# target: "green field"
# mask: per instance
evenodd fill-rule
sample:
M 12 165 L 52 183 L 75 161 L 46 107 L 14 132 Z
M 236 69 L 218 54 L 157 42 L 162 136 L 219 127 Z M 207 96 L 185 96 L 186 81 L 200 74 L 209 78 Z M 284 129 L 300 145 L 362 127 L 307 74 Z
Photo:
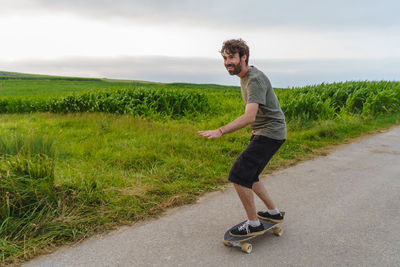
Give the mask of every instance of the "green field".
M 152 83 L 144 81 L 119 80 L 111 79 L 88 78 L 70 77 L 24 74 L 0 71 L 0 97 L 7 96 L 58 96 L 68 94 L 72 92 L 80 92 L 88 90 L 111 89 L 131 88 L 133 87 L 142 86 L 148 88 L 175 88 L 190 89 L 194 88 L 199 89 L 213 90 L 226 89 L 233 89 L 238 87 L 210 84 L 196 84 L 196 85 L 181 83 L 172 83 L 168 84 L 162 83 Z
M 197 131 L 217 128 L 233 120 L 245 111 L 239 87 L 215 85 L 150 83 L 144 82 L 28 75 L 0 72 L 0 102 L 2 106 L 0 133 L 0 254 L 2 264 L 17 263 L 66 243 L 73 243 L 99 232 L 162 214 L 165 209 L 193 202 L 202 194 L 223 188 L 227 183 L 227 175 L 232 163 L 248 142 L 251 129 L 245 128 L 216 140 L 208 140 L 198 136 Z M 324 154 L 332 146 L 370 132 L 400 123 L 400 82 L 348 82 L 289 89 L 276 89 L 288 122 L 288 139 L 264 172 L 289 166 L 305 159 Z M 52 101 L 58 101 L 60 109 L 43 112 L 36 112 Z M 133 94 L 142 93 L 134 102 L 126 102 L 126 93 Z M 88 99 L 94 103 L 86 112 L 81 112 L 81 105 Z M 103 103 L 108 103 L 107 112 L 98 112 Z M 196 109 L 180 109 L 178 105 L 188 105 Z M 121 111 L 120 105 L 134 105 Z M 133 113 L 139 109 L 147 111 Z M 157 106 L 152 102 L 161 103 Z

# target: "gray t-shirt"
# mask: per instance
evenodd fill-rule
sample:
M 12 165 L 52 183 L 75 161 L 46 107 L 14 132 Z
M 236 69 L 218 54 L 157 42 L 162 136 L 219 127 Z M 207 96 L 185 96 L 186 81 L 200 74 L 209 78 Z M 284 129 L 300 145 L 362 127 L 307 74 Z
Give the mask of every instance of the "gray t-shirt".
M 278 100 L 269 80 L 263 72 L 252 66 L 241 80 L 241 87 L 242 97 L 245 104 L 252 103 L 258 103 L 259 107 L 255 121 L 250 126 L 255 135 L 262 135 L 273 139 L 280 140 L 286 139 L 286 126 L 285 117 L 282 111 Z

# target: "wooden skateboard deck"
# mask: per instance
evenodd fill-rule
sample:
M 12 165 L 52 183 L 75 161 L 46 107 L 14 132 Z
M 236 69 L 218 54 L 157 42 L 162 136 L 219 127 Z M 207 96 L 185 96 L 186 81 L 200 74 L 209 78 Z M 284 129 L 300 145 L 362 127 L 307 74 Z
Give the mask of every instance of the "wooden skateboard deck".
M 256 237 L 264 234 L 270 230 L 272 229 L 274 234 L 277 236 L 281 236 L 283 232 L 281 228 L 277 226 L 279 223 L 269 221 L 260 219 L 260 221 L 263 225 L 265 230 L 261 234 L 253 236 L 239 237 L 234 237 L 229 234 L 230 230 L 244 223 L 245 221 L 241 222 L 241 223 L 234 226 L 227 230 L 223 238 L 223 244 L 227 246 L 232 246 L 239 247 L 245 252 L 249 254 L 252 250 L 252 245 L 243 241 L 247 241 Z M 284 215 L 284 212 L 281 213 Z

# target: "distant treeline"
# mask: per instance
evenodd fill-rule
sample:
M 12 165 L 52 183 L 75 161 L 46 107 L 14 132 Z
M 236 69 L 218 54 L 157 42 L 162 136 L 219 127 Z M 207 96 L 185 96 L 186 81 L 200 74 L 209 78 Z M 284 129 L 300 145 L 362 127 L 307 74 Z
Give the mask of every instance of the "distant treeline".
M 56 76 L 50 75 L 30 74 L 14 72 L 0 71 L 0 80 L 57 80 L 78 81 L 101 81 L 101 79 L 97 78 L 86 78 L 74 77 Z
M 102 79 L 98 78 L 87 78 L 71 77 L 67 77 L 47 76 L 15 76 L 9 75 L 11 76 L 6 76 L 2 75 L 1 77 L 0 75 L 0 80 L 57 80 L 76 81 L 102 81 Z

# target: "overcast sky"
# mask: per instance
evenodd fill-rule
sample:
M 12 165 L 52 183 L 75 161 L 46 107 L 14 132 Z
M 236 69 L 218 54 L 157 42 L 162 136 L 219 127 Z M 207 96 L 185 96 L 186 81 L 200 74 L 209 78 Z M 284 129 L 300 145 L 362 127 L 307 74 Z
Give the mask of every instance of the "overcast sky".
M 266 73 L 275 87 L 289 87 L 337 81 L 356 80 L 400 80 L 400 1 L 339 0 L 331 1 L 285 1 L 253 0 L 242 1 L 210 0 L 145 0 L 0 0 L 0 70 L 22 72 L 90 77 L 100 77 L 169 82 L 217 83 L 239 85 L 239 79 L 228 74 L 224 68 L 219 51 L 223 40 L 242 37 L 250 47 L 250 63 Z

